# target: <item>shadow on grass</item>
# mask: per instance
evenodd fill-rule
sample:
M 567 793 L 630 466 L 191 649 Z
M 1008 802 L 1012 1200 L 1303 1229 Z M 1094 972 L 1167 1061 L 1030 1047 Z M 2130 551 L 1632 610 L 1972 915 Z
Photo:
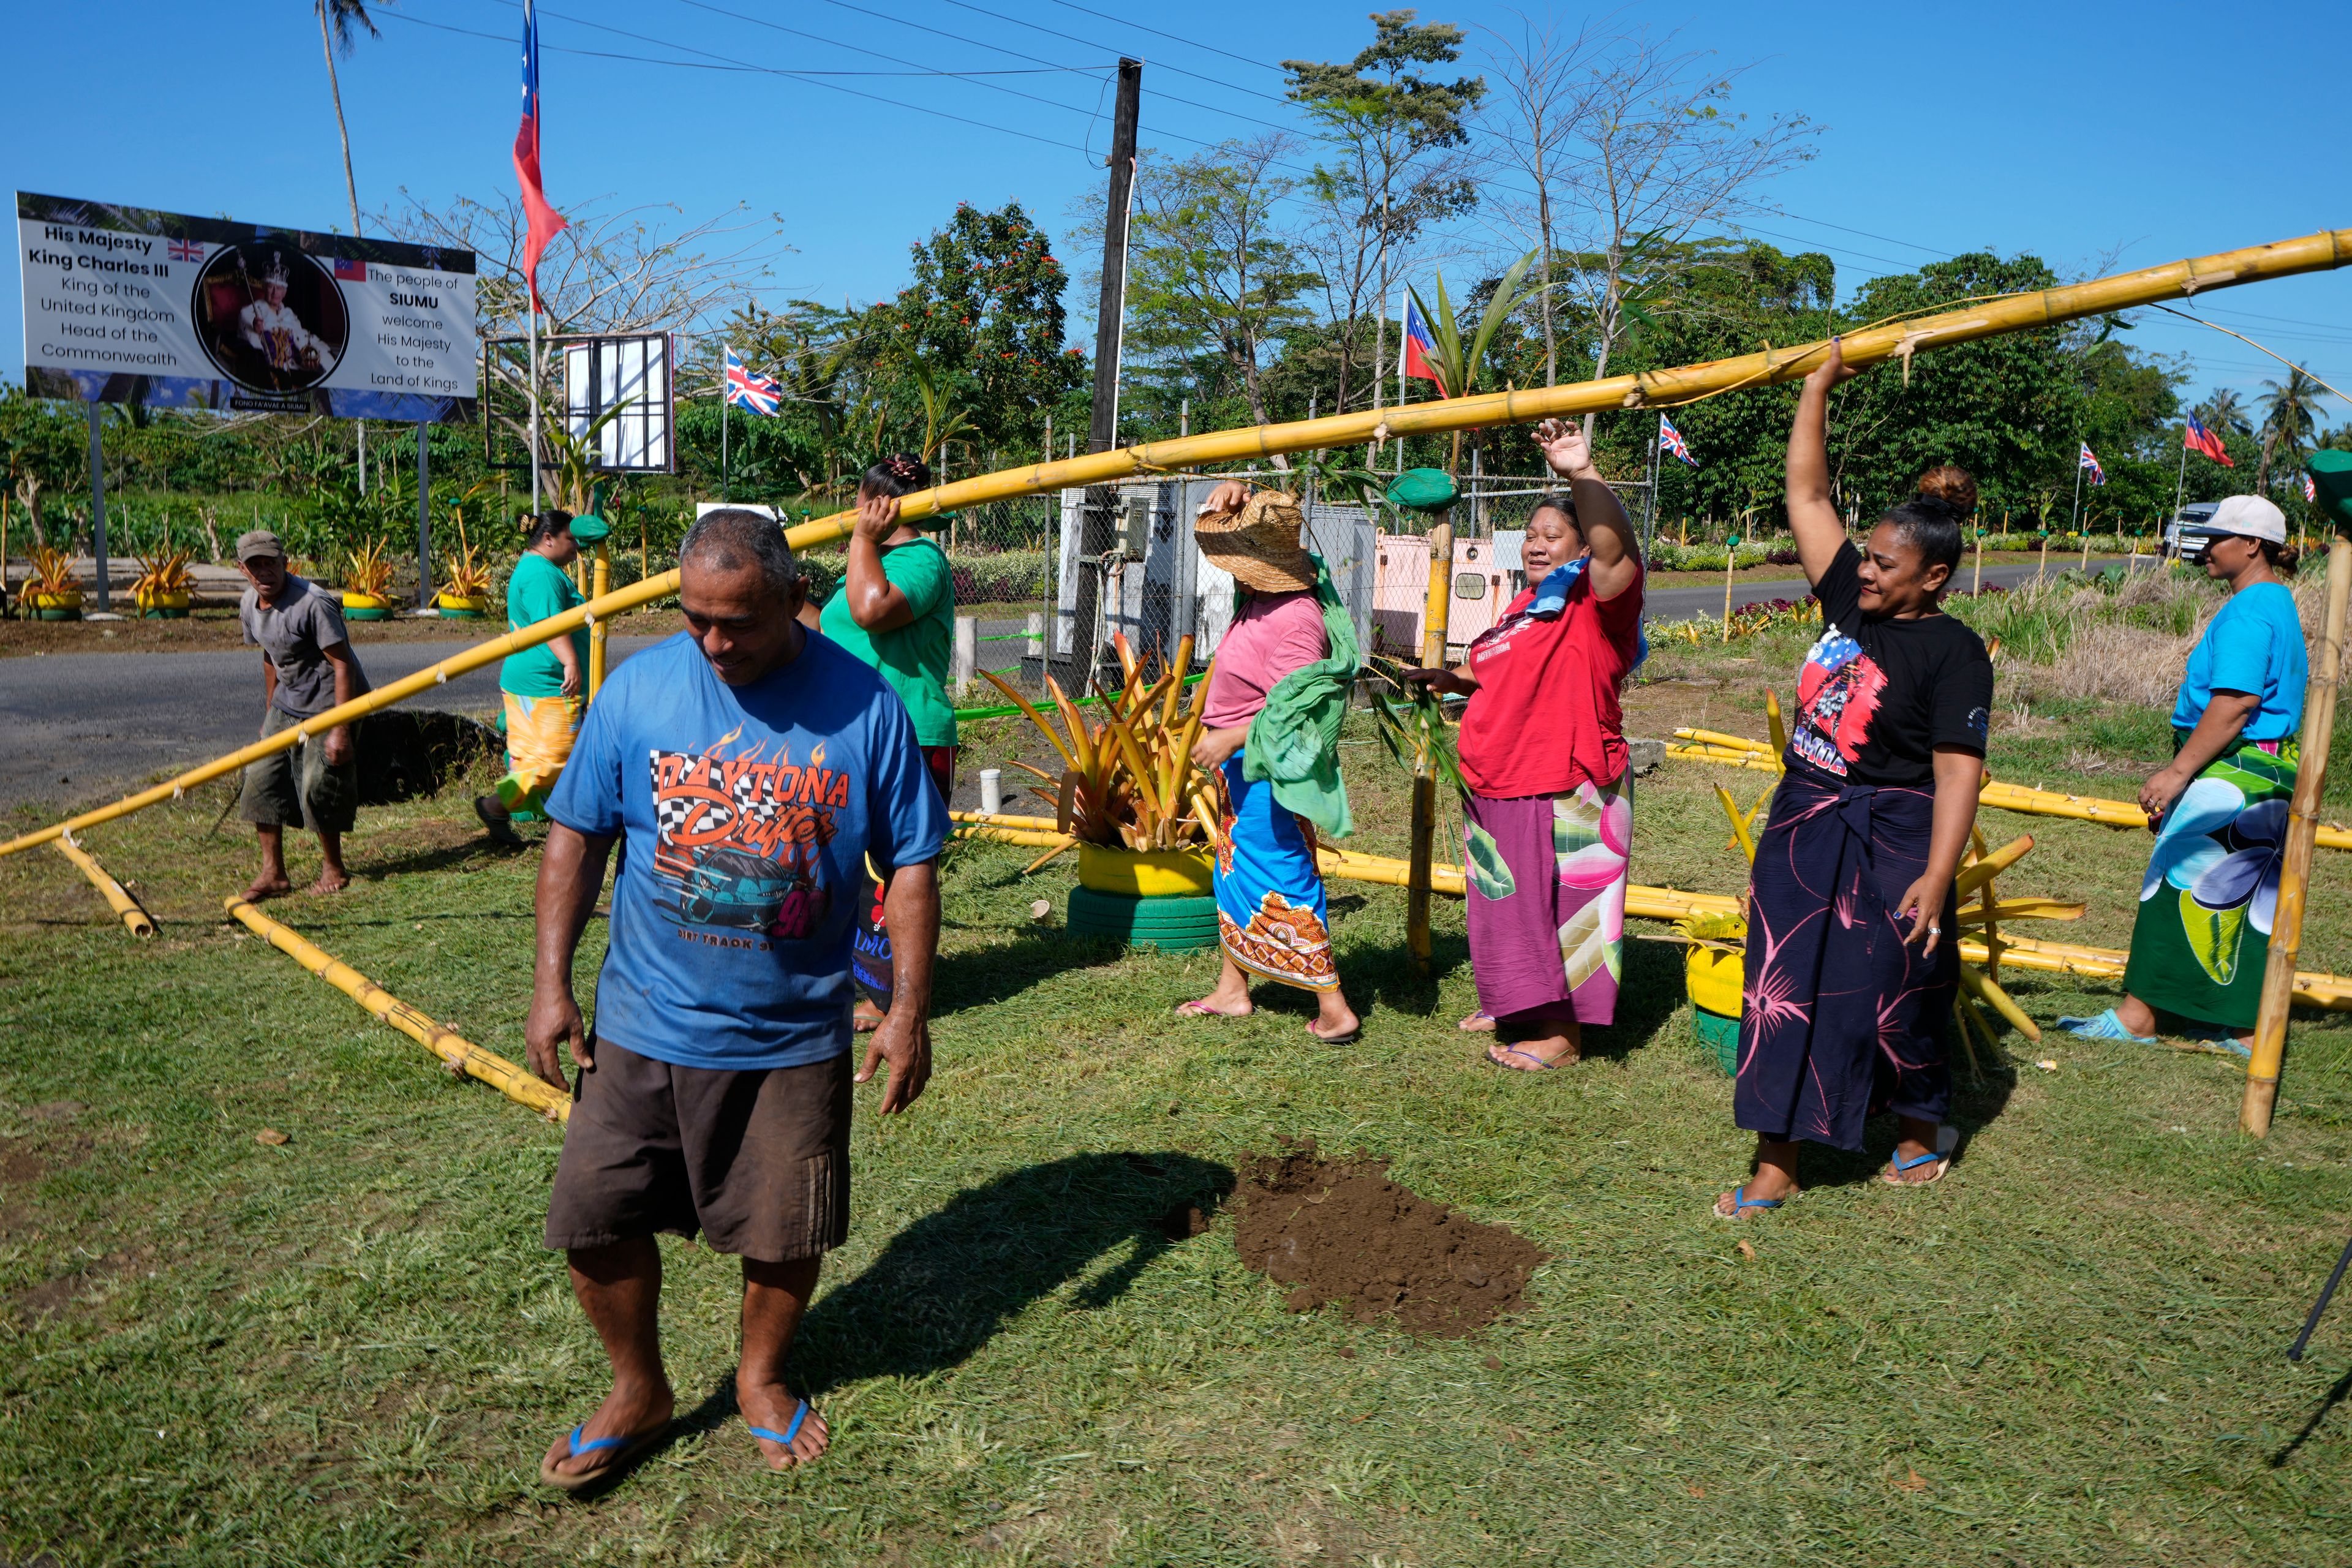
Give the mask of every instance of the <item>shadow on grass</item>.
M 2273 1469 L 2285 1466 L 2315 1434 L 2335 1408 L 2352 1394 L 2352 1369 L 2348 1371 L 2333 1385 L 2300 1432 L 2267 1461 Z
M 935 961 L 932 1015 L 935 1018 L 1001 1003 L 1068 970 L 1090 967 L 1117 961 L 1127 951 L 1124 942 L 1074 934 L 1059 928 L 1033 927 L 1017 931 L 1009 940 L 984 947 L 941 952 Z

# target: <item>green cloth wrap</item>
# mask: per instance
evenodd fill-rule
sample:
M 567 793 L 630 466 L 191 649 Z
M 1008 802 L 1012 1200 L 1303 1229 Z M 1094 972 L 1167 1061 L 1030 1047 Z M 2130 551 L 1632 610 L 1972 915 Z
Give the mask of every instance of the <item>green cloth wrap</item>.
M 1360 670 L 1360 658 L 1351 618 L 1321 557 L 1309 553 L 1316 569 L 1316 593 L 1322 611 L 1328 649 L 1325 658 L 1295 670 L 1277 682 L 1249 726 L 1243 763 L 1244 779 L 1270 784 L 1276 803 L 1312 823 L 1321 836 L 1337 838 L 1352 835 L 1352 818 L 1336 751 L 1350 689 Z M 1235 615 L 1240 615 L 1242 591 L 1236 588 Z

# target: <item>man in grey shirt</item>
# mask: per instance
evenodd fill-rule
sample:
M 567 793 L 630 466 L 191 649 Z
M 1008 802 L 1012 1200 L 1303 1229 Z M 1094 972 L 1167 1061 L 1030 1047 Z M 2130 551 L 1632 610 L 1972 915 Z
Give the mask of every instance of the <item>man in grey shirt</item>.
M 265 738 L 364 694 L 370 687 L 348 641 L 340 608 L 329 593 L 289 571 L 282 543 L 270 530 L 253 530 L 236 540 L 237 565 L 250 584 L 240 599 L 239 615 L 245 642 L 264 649 L 265 713 L 260 733 Z M 283 858 L 282 832 L 287 826 L 306 826 L 319 835 L 323 866 L 311 892 L 340 892 L 351 880 L 341 858 L 341 837 L 355 822 L 357 783 L 352 737 L 348 726 L 340 726 L 247 766 L 239 810 L 241 818 L 257 826 L 262 867 L 245 897 L 256 900 L 292 891 Z

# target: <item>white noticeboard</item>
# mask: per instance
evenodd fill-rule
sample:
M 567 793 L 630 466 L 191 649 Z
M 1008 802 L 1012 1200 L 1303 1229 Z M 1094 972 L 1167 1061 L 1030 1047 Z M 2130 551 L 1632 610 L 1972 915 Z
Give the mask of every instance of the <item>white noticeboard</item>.
M 478 352 L 473 253 L 17 192 L 27 391 L 43 397 L 415 422 L 469 422 L 477 416 Z

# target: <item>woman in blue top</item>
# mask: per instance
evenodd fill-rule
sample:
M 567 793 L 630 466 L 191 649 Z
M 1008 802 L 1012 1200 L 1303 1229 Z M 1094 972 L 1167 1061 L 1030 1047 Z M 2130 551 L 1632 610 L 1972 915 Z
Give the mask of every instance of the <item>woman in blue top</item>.
M 2121 1005 L 2094 1018 L 2061 1018 L 2060 1026 L 2088 1037 L 2154 1039 L 2159 1010 L 2188 1021 L 2192 1035 L 2249 1049 L 2276 901 L 2286 820 L 2298 763 L 2298 740 L 2307 669 L 2304 632 L 2291 588 L 2296 553 L 2286 546 L 2284 516 L 2275 505 L 2256 496 L 2231 496 L 2221 502 L 2209 526 L 2216 531 L 2204 559 L 2207 573 L 2230 584 L 2231 595 L 2190 653 L 2173 716 L 2175 760 L 2146 783 L 2138 798 L 2158 837 L 2143 884 Z

